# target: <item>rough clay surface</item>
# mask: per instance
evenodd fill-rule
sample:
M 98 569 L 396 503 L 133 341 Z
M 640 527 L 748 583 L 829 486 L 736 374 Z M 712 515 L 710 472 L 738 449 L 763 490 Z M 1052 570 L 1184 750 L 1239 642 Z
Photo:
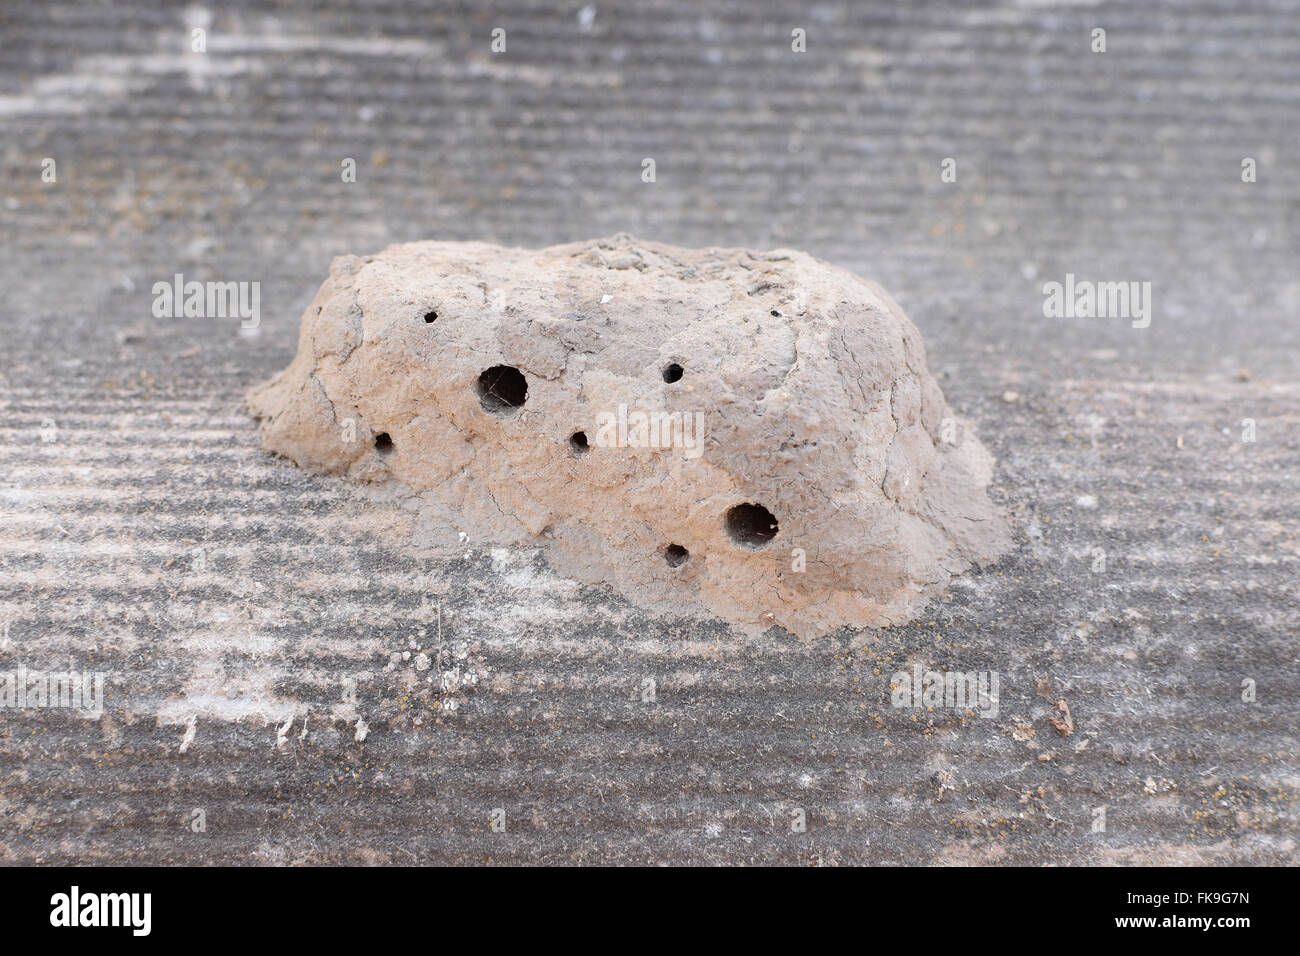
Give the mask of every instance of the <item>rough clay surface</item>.
M 372 257 L 340 256 L 303 317 L 297 356 L 285 372 L 249 393 L 267 447 L 305 467 L 370 483 L 391 482 L 413 501 L 417 544 L 548 542 L 553 567 L 584 582 L 608 582 L 650 612 L 713 613 L 750 631 L 777 624 L 805 638 L 845 625 L 882 626 L 907 621 L 956 573 L 1006 552 L 1008 525 L 986 495 L 993 459 L 952 412 L 928 370 L 919 332 L 880 286 L 796 250 L 682 249 L 621 236 L 535 250 L 510 249 L 482 243 L 422 242 L 395 245 Z M 484 399 L 480 375 L 499 365 L 520 370 L 527 382 L 526 399 L 516 407 Z M 730 508 L 761 504 L 778 523 L 738 541 L 726 518 Z M 672 544 L 690 553 L 680 564 L 668 561 Z M 570 441 L 578 431 L 589 440 L 585 450 Z M 666 380 L 671 365 L 682 367 L 679 380 Z

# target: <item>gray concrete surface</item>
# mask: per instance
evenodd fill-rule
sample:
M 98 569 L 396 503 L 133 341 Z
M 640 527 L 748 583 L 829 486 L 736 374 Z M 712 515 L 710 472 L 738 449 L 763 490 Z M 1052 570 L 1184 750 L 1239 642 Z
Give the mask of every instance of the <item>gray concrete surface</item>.
M 262 1 L 187 7 L 137 2 L 9 4 L 0 9 L 0 336 L 0 668 L 102 670 L 109 699 L 99 720 L 53 708 L 0 711 L 0 862 L 193 863 L 1296 863 L 1297 721 L 1300 224 L 1300 13 L 1288 2 L 775 4 L 683 3 L 453 5 Z M 946 395 L 998 457 L 996 493 L 1015 519 L 1020 547 L 909 626 L 804 643 L 779 631 L 749 640 L 708 619 L 647 620 L 618 596 L 557 578 L 536 553 L 471 540 L 452 554 L 421 548 L 394 504 L 263 455 L 241 396 L 293 356 L 299 316 L 335 255 L 423 237 L 538 245 L 622 231 L 685 245 L 798 246 L 884 283 L 920 327 Z M 1000 674 L 998 717 L 893 709 L 888 676 L 911 664 Z M 228 319 L 154 319 L 151 286 L 179 272 L 192 279 L 261 282 L 262 325 L 250 334 Z M 1070 273 L 1096 281 L 1151 281 L 1153 321 L 1043 318 L 1042 284 Z M 191 27 L 207 27 L 207 53 L 190 53 Z M 790 52 L 792 28 L 807 29 L 807 53 Z M 1257 160 L 1258 182 L 1241 182 L 1242 157 Z M 1096 26 L 1107 29 L 1107 53 L 1088 50 Z M 957 183 L 939 181 L 944 157 L 957 160 Z M 505 54 L 488 49 L 496 26 L 508 31 Z M 641 182 L 642 158 L 656 159 L 657 182 Z M 345 157 L 357 160 L 357 183 L 340 181 Z

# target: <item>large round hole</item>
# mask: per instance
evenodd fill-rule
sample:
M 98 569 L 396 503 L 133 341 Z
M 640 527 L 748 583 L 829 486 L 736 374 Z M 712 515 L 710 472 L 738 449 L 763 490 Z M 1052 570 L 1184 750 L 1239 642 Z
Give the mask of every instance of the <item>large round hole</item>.
M 574 454 L 579 456 L 587 454 L 590 450 L 589 443 L 586 433 L 582 431 L 576 431 L 569 437 L 569 445 Z
M 436 321 L 438 317 L 438 313 L 432 309 L 424 314 L 424 322 L 430 324 Z
M 689 558 L 689 552 L 685 547 L 675 544 L 671 544 L 664 550 L 664 556 L 667 563 L 671 567 L 679 567 L 685 563 Z
M 517 368 L 501 365 L 489 368 L 480 374 L 476 386 L 481 405 L 484 410 L 499 417 L 509 417 L 526 402 L 528 387 L 525 377 Z
M 394 449 L 394 445 L 389 433 L 385 432 L 377 434 L 374 440 L 374 448 L 382 455 L 386 455 L 391 453 Z
M 667 383 L 674 383 L 678 381 L 682 378 L 684 371 L 682 365 L 675 363 L 671 363 L 665 367 L 662 374 L 663 380 Z
M 746 503 L 729 508 L 725 517 L 726 529 L 732 541 L 739 546 L 751 549 L 757 549 L 766 546 L 778 533 L 778 522 L 774 515 L 760 504 Z

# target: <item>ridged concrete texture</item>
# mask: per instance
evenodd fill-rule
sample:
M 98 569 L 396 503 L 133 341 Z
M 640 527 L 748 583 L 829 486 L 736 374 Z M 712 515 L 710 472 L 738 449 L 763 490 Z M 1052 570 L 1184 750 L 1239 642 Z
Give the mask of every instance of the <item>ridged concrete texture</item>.
M 0 335 L 0 668 L 102 670 L 108 701 L 100 720 L 48 708 L 0 711 L 0 861 L 252 862 L 1295 863 L 1297 770 L 1300 275 L 1300 26 L 1288 5 L 1268 2 L 820 4 L 801 12 L 773 2 L 455 4 L 434 13 L 395 3 L 105 4 L 7 4 L 0 11 Z M 382 495 L 361 501 L 341 478 L 316 478 L 262 452 L 242 395 L 291 361 L 300 317 L 333 256 L 417 239 L 484 240 L 529 248 L 621 231 L 685 246 L 796 247 L 883 283 L 921 330 L 939 387 L 997 458 L 992 491 L 1017 528 L 1017 549 L 905 627 L 801 641 L 777 629 L 752 638 L 693 615 L 652 622 L 610 592 L 557 576 L 536 551 L 469 539 L 415 553 L 389 543 L 410 516 Z M 260 283 L 260 320 L 155 317 L 153 286 L 184 280 Z M 1152 319 L 1044 317 L 1044 283 L 1151 282 Z M 997 675 L 998 708 L 894 707 L 916 670 Z M 189 52 L 194 27 L 206 28 L 207 53 Z M 791 52 L 792 29 L 806 29 L 807 53 Z M 1094 27 L 1106 29 L 1106 53 L 1090 52 Z M 493 28 L 506 30 L 507 51 L 491 52 Z

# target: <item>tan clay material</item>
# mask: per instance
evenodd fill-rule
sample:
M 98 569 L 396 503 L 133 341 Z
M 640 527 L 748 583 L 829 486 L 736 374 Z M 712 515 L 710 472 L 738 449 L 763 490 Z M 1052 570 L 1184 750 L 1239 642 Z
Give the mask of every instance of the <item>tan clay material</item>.
M 552 569 L 585 582 L 607 582 L 650 613 L 713 614 L 753 632 L 775 624 L 807 638 L 844 626 L 882 626 L 908 621 L 957 574 L 1008 550 L 1009 526 L 987 495 L 993 460 L 972 432 L 955 417 L 927 368 L 919 331 L 879 286 L 800 252 L 680 248 L 620 236 L 533 251 L 480 243 L 422 242 L 395 245 L 373 256 L 340 256 L 303 318 L 297 356 L 285 372 L 249 393 L 267 447 L 309 469 L 368 483 L 393 482 L 421 517 L 418 545 L 437 541 L 544 545 Z

